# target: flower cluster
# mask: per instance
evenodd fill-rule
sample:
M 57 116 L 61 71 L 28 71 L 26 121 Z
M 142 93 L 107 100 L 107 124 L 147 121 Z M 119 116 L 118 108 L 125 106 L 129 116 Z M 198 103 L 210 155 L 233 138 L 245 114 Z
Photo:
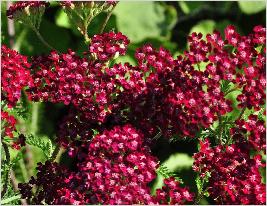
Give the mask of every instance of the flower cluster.
M 94 203 L 109 204 L 149 204 L 153 203 L 153 199 L 150 193 L 149 187 L 146 185 L 156 177 L 157 159 L 151 155 L 148 148 L 143 143 L 143 135 L 137 131 L 130 125 L 126 125 L 122 127 L 118 126 L 109 131 L 107 130 L 100 134 L 95 136 L 88 147 L 88 151 L 86 153 L 86 157 L 79 157 L 85 160 L 77 166 L 83 175 L 84 183 L 88 190 L 92 192 Z
M 85 7 L 86 10 L 86 7 L 92 9 L 108 9 L 110 5 L 114 5 L 118 2 L 112 0 L 104 1 L 103 2 L 97 1 L 82 1 L 80 2 L 68 0 L 66 1 L 60 1 L 61 6 L 63 6 L 66 10 L 66 8 L 70 8 L 74 9 L 76 5 L 76 7 Z
M 116 1 L 71 1 L 67 0 L 69 1 L 61 1 L 60 4 L 69 18 L 85 38 L 86 42 L 90 42 L 90 38 L 88 37 L 87 30 L 90 23 L 94 18 L 102 12 L 109 12 L 116 5 Z
M 257 115 L 250 115 L 247 120 L 240 120 L 236 121 L 236 123 L 237 127 L 231 129 L 231 133 L 232 133 L 234 139 L 238 141 L 242 140 L 242 138 L 247 140 L 251 146 L 252 149 L 266 152 L 266 128 L 264 120 L 259 120 Z
M 87 118 L 87 122 L 96 119 L 103 123 L 110 117 L 114 119 L 124 119 L 143 131 L 146 135 L 151 137 L 160 132 L 166 137 L 170 137 L 175 135 L 195 137 L 196 133 L 202 128 L 208 128 L 220 116 L 224 115 L 232 110 L 232 102 L 225 97 L 232 91 L 237 90 L 241 90 L 242 94 L 237 97 L 240 102 L 240 106 L 250 108 L 248 101 L 242 106 L 244 98 L 241 95 L 248 95 L 256 101 L 252 93 L 247 92 L 248 85 L 252 83 L 254 89 L 258 88 L 260 98 L 256 98 L 258 103 L 253 105 L 256 108 L 264 102 L 265 90 L 265 64 L 261 63 L 258 74 L 262 74 L 252 78 L 245 77 L 246 68 L 245 64 L 248 64 L 248 59 L 241 60 L 239 53 L 232 53 L 227 47 L 230 36 L 228 34 L 232 27 L 230 26 L 225 29 L 225 35 L 228 40 L 223 40 L 218 31 L 207 35 L 207 41 L 203 40 L 201 34 L 193 33 L 189 38 L 189 50 L 185 52 L 185 56 L 180 56 L 174 59 L 168 50 L 161 48 L 157 50 L 148 44 L 138 49 L 135 55 L 138 65 L 135 67 L 128 65 L 116 64 L 112 67 L 107 67 L 96 61 L 88 69 L 91 79 L 82 82 L 88 81 L 90 85 L 90 89 L 85 90 L 81 89 L 82 98 L 78 102 L 77 107 Z M 107 41 L 96 42 L 93 38 L 91 49 L 96 52 L 97 57 L 103 53 L 97 53 L 103 51 L 111 44 Z M 255 27 L 257 32 L 246 37 L 239 37 L 244 41 L 250 39 L 261 38 L 264 29 L 260 27 Z M 255 44 L 251 43 L 248 47 L 253 51 L 252 59 L 260 57 L 264 55 L 256 51 Z M 230 85 L 237 84 L 237 86 L 228 90 L 223 90 L 222 83 Z M 107 33 L 97 37 L 102 39 L 112 33 Z M 204 63 L 205 67 L 199 68 L 199 63 Z M 87 99 L 88 91 L 92 92 Z M 92 60 L 87 60 L 89 65 Z M 243 45 L 241 39 L 239 44 Z M 57 93 L 61 89 L 54 91 Z M 73 94 L 69 94 L 70 99 Z M 63 60 L 61 64 L 65 64 Z M 105 58 L 107 54 L 105 51 Z
M 111 68 L 107 68 L 102 64 L 97 61 L 90 61 L 86 58 L 82 58 L 74 54 L 76 53 L 70 50 L 65 54 L 59 54 L 53 50 L 49 56 L 40 56 L 33 59 L 33 72 L 32 76 L 34 80 L 34 85 L 27 90 L 27 92 L 31 100 L 36 101 L 49 101 L 55 103 L 63 103 L 67 105 L 71 104 L 88 119 L 86 120 L 94 123 L 99 122 L 105 122 L 106 118 L 112 112 L 114 108 L 118 107 L 116 103 L 117 96 L 122 93 L 123 89 L 132 88 L 135 92 L 134 84 L 133 84 L 137 76 L 140 80 L 141 75 L 136 69 L 128 64 L 122 65 L 115 65 Z M 126 72 L 133 76 L 129 78 L 126 76 Z M 76 73 L 72 73 L 74 69 Z M 142 79 L 140 84 L 144 82 Z
M 30 12 L 28 9 L 32 10 L 31 12 L 33 12 L 35 14 L 39 12 L 38 10 L 42 10 L 43 9 L 49 5 L 49 3 L 44 1 L 18 1 L 10 6 L 7 11 L 7 17 L 11 19 L 15 19 L 22 15 L 24 13 Z
M 56 163 L 46 162 L 45 165 L 39 164 L 38 169 L 37 178 L 32 177 L 29 183 L 21 184 L 19 186 L 22 196 L 38 204 L 44 203 L 49 204 L 168 204 L 182 204 L 193 201 L 193 194 L 189 192 L 188 188 L 182 188 L 177 181 L 172 178 L 167 179 L 164 181 L 166 185 L 162 189 L 158 189 L 155 196 L 152 195 L 148 184 L 155 179 L 158 165 L 158 161 L 151 153 L 149 149 L 143 142 L 144 138 L 142 134 L 130 125 L 116 126 L 110 130 L 106 130 L 101 134 L 96 135 L 89 144 L 82 145 L 78 154 L 79 162 L 77 166 L 78 172 L 72 172 L 61 166 Z M 32 192 L 33 184 L 37 187 L 43 187 L 36 197 Z M 171 197 L 170 201 L 167 196 Z
M 19 150 L 22 147 L 20 146 L 25 146 L 25 136 L 21 134 L 18 136 L 19 135 L 15 135 L 17 131 L 16 129 L 16 125 L 17 121 L 14 116 L 10 115 L 8 112 L 4 111 L 1 110 L 1 119 L 2 135 L 2 139 L 6 138 L 6 137 L 10 139 L 8 140 L 9 142 L 11 138 L 12 139 L 12 143 L 11 144 L 12 148 Z
M 188 38 L 188 49 L 181 55 L 173 57 L 170 51 L 162 47 L 156 49 L 150 44 L 146 44 L 136 49 L 135 58 L 137 65 L 113 63 L 113 59 L 126 54 L 129 40 L 124 34 L 111 31 L 107 33 L 97 34 L 89 38 L 88 27 L 93 18 L 102 12 L 109 12 L 116 5 L 116 1 L 88 2 L 65 1 L 59 2 L 70 19 L 84 36 L 89 48 L 80 56 L 70 49 L 65 54 L 53 50 L 47 55 L 32 57 L 31 63 L 21 54 L 2 45 L 2 56 L 1 97 L 8 106 L 7 110 L 1 109 L 1 116 L 4 140 L 10 142 L 8 138 L 12 138 L 12 147 L 18 149 L 26 143 L 24 135 L 17 135 L 15 118 L 8 113 L 10 108 L 16 109 L 16 103 L 19 101 L 23 88 L 31 101 L 61 103 L 67 106 L 68 113 L 61 122 L 57 133 L 56 142 L 67 150 L 75 165 L 72 170 L 49 160 L 45 164 L 39 163 L 37 169 L 37 176 L 31 178 L 29 182 L 19 184 L 20 194 L 30 203 L 43 204 L 185 204 L 194 202 L 194 194 L 173 177 L 165 178 L 163 187 L 156 189 L 155 196 L 151 192 L 149 186 L 156 177 L 159 164 L 157 157 L 153 156 L 148 143 L 162 135 L 167 138 L 186 137 L 202 137 L 207 132 L 209 138 L 214 137 L 212 142 L 221 143 L 212 147 L 209 139 L 200 140 L 200 151 L 193 156 L 194 160 L 193 170 L 199 174 L 203 181 L 208 184 L 207 191 L 216 202 L 222 204 L 266 204 L 266 191 L 261 179 L 260 169 L 264 166 L 261 154 L 266 152 L 266 133 L 265 120 L 259 117 L 265 102 L 266 76 L 266 51 L 265 47 L 266 29 L 261 26 L 256 26 L 251 34 L 242 37 L 233 26 L 229 25 L 222 36 L 217 30 L 207 35 L 205 40 L 201 33 L 192 33 Z M 40 25 L 41 17 L 49 3 L 40 1 L 21 2 L 13 4 L 7 11 L 7 16 L 12 19 L 19 20 L 28 25 L 36 32 Z M 236 98 L 240 114 L 235 120 L 226 117 L 235 107 L 234 102 Z M 246 120 L 242 115 L 249 109 L 251 113 Z M 234 91 L 239 91 L 238 95 L 234 94 L 231 98 L 227 95 Z
M 92 54 L 96 55 L 97 59 L 101 61 L 105 61 L 110 60 L 117 57 L 118 56 L 125 55 L 129 42 L 128 38 L 121 33 L 116 33 L 112 31 L 111 32 L 97 35 L 93 35 L 89 49 Z
M 75 111 L 71 110 L 64 118 L 60 123 L 59 125 L 59 129 L 57 133 L 57 142 L 63 147 L 69 150 L 68 151 L 69 156 L 75 156 L 77 153 L 79 147 L 83 144 L 89 143 L 91 139 L 93 134 L 93 130 L 91 129 L 99 129 L 96 126 L 87 121 L 83 117 L 78 115 Z
M 143 126 L 142 129 L 155 135 L 159 127 L 165 137 L 170 137 L 175 134 L 194 137 L 201 127 L 209 127 L 217 118 L 217 114 L 223 115 L 227 112 L 231 111 L 231 101 L 225 99 L 220 89 L 219 84 L 215 85 L 213 80 L 208 76 L 206 72 L 195 70 L 193 62 L 187 57 L 180 56 L 176 59 L 173 59 L 169 51 L 161 47 L 158 51 L 150 45 L 146 45 L 137 50 L 135 55 L 138 62 L 138 68 L 142 71 L 146 83 L 142 93 L 131 97 L 127 102 L 123 99 L 125 106 L 130 104 L 131 112 L 131 117 L 139 119 L 134 121 Z
M 225 35 L 226 39 L 225 42 L 217 31 L 212 34 L 207 36 L 207 40 L 214 48 L 212 52 L 208 57 L 211 63 L 206 67 L 213 78 L 219 80 L 217 81 L 224 80 L 237 84 L 235 89 L 241 88 L 242 94 L 238 95 L 237 100 L 240 102 L 239 107 L 248 107 L 250 110 L 253 106 L 257 110 L 264 104 L 266 83 L 265 70 L 265 48 L 264 50 L 266 30 L 260 26 L 256 26 L 253 33 L 247 36 L 241 36 L 233 26 L 228 26 L 225 30 Z M 235 52 L 228 52 L 233 51 Z
M 63 166 L 61 166 L 54 162 L 46 161 L 45 164 L 38 163 L 37 171 L 37 178 L 32 177 L 28 183 L 19 183 L 18 186 L 21 194 L 23 198 L 27 200 L 36 204 L 45 204 L 43 203 L 50 204 L 79 204 L 82 199 L 82 194 L 79 193 L 78 187 L 72 179 L 72 177 L 75 175 Z M 34 185 L 38 189 L 42 189 L 34 196 L 33 189 Z
M 205 139 L 205 141 L 200 143 L 200 151 L 194 155 L 195 161 L 193 167 L 194 171 L 199 172 L 201 177 L 204 177 L 209 171 L 210 175 L 208 186 L 208 191 L 213 199 L 215 199 L 217 203 L 230 204 L 266 204 L 266 191 L 265 184 L 262 183 L 259 168 L 265 166 L 261 161 L 262 156 L 256 155 L 251 158 L 248 144 L 246 142 L 242 142 L 229 145 L 224 149 L 222 145 L 212 148 L 208 139 Z
M 194 197 L 194 194 L 189 192 L 188 188 L 181 188 L 179 184 L 181 184 L 173 177 L 169 177 L 171 178 L 164 179 L 164 184 L 166 185 L 161 188 L 163 189 L 157 189 L 156 192 L 157 203 L 160 204 L 180 205 L 184 204 L 185 203 L 192 202 Z
M 33 82 L 32 77 L 31 78 L 29 67 L 30 69 L 30 65 L 28 62 L 27 57 L 20 54 L 17 51 L 10 49 L 4 45 L 2 45 L 1 50 L 1 96 L 2 100 L 6 101 L 9 107 L 14 107 L 17 102 L 20 98 L 22 89 L 27 86 L 32 86 Z
M 16 130 L 15 126 L 17 121 L 16 120 L 13 115 L 7 114 L 9 113 L 1 110 L 1 115 L 2 125 L 4 125 L 4 129 L 3 134 L 5 135 L 3 135 L 4 137 L 7 136 L 11 138 L 15 137 L 14 136 L 13 132 Z
M 44 14 L 45 10 L 49 5 L 49 3 L 44 1 L 19 1 L 17 2 L 12 4 L 8 9 L 6 13 L 7 13 L 7 17 L 14 20 L 24 24 L 32 29 L 36 32 L 39 29 L 43 14 Z

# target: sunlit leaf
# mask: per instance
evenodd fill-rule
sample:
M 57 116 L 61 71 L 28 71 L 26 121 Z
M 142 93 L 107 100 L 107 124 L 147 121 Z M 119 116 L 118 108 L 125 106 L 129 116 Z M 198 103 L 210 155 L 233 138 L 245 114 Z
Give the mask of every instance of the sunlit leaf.
M 253 14 L 263 11 L 266 7 L 266 2 L 264 1 L 238 1 L 238 3 L 240 10 L 246 14 L 250 15 Z

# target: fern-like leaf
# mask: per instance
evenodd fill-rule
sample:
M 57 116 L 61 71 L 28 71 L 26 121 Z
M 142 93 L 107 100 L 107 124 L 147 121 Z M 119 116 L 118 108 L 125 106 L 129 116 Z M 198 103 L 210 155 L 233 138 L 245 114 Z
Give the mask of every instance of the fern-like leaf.
M 26 137 L 26 143 L 33 146 L 40 148 L 43 152 L 47 159 L 49 159 L 51 157 L 55 146 L 54 147 L 52 140 L 45 136 L 35 136 L 31 134 Z
M 174 177 L 175 179 L 176 180 L 183 184 L 183 182 L 181 178 L 179 177 L 178 176 L 175 172 L 171 172 L 165 165 L 160 165 L 160 166 L 157 170 L 157 172 L 158 174 L 164 176 L 162 177 L 167 178 Z

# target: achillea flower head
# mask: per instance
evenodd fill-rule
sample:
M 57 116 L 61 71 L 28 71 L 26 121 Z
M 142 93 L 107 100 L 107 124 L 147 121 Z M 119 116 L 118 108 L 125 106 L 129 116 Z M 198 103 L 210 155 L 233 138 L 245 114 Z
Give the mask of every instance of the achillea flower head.
M 17 51 L 10 49 L 4 45 L 2 45 L 1 50 L 1 91 L 1 97 L 3 101 L 6 101 L 9 107 L 14 107 L 19 100 L 21 96 L 21 91 L 24 87 L 31 86 L 33 85 L 33 81 L 30 72 L 29 67 L 30 69 L 30 64 L 27 59 L 27 57 L 20 54 Z
M 11 147 L 14 149 L 18 150 L 22 147 L 20 146 L 25 146 L 25 136 L 22 134 L 18 135 L 17 132 L 16 125 L 17 121 L 15 117 L 7 112 L 2 110 L 1 111 L 1 121 L 2 135 L 2 139 L 4 139 L 8 138 L 9 143 L 11 140 Z
M 39 28 L 41 21 L 42 16 L 44 13 L 47 6 L 48 8 L 49 4 L 50 3 L 43 1 L 19 1 L 15 3 L 14 3 L 8 8 L 7 13 L 7 17 L 14 20 L 19 21 L 28 26 L 33 27 L 37 29 L 39 29 Z
M 89 49 L 92 54 L 96 55 L 97 59 L 101 61 L 105 61 L 114 59 L 118 56 L 125 55 L 129 41 L 127 37 L 121 33 L 116 33 L 112 31 L 111 32 L 102 34 L 94 35 L 92 38 L 91 45 L 90 43 Z
M 266 191 L 265 184 L 262 183 L 259 168 L 264 166 L 261 160 L 261 156 L 257 155 L 253 157 L 250 157 L 250 148 L 245 142 L 228 145 L 224 151 L 222 144 L 213 148 L 211 147 L 208 139 L 200 143 L 200 151 L 194 155 L 194 162 L 193 169 L 201 174 L 202 178 L 206 172 L 210 172 L 210 176 L 208 186 L 208 191 L 212 198 L 216 200 L 217 203 L 232 204 L 265 204 L 266 200 Z
M 171 177 L 170 178 L 164 179 L 164 185 L 161 189 L 157 189 L 156 192 L 156 199 L 158 204 L 181 205 L 188 203 L 193 202 L 194 198 L 194 194 L 189 191 L 189 188 L 186 187 L 184 188 L 181 187 L 179 181 L 175 180 L 175 178 Z
M 193 194 L 189 192 L 188 188 L 182 188 L 177 181 L 171 178 L 165 180 L 166 186 L 158 190 L 162 194 L 171 195 L 171 201 L 165 198 L 163 201 L 162 195 L 157 194 L 153 196 L 148 185 L 150 182 L 156 178 L 156 169 L 159 167 L 157 158 L 152 155 L 149 148 L 144 142 L 144 135 L 130 125 L 123 126 L 116 126 L 109 130 L 105 130 L 101 133 L 93 137 L 91 141 L 81 145 L 77 156 L 78 163 L 77 165 L 78 171 L 72 172 L 61 166 L 56 163 L 47 162 L 44 164 L 39 164 L 38 169 L 37 178 L 33 178 L 27 183 L 19 185 L 20 191 L 23 197 L 38 204 L 44 202 L 48 204 L 143 204 L 183 204 L 192 201 Z M 31 190 L 34 185 L 39 186 L 43 188 L 39 194 L 34 197 Z

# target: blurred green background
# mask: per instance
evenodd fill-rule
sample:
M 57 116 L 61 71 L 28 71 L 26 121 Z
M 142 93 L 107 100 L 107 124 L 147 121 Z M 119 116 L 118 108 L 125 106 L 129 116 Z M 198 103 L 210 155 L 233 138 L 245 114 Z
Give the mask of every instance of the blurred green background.
M 131 42 L 129 46 L 127 55 L 117 59 L 117 62 L 129 62 L 135 65 L 134 54 L 135 49 L 145 43 L 151 43 L 156 47 L 163 46 L 171 51 L 174 56 L 182 53 L 187 47 L 186 36 L 195 31 L 203 33 L 204 35 L 216 29 L 222 32 L 226 26 L 230 24 L 235 25 L 240 33 L 245 35 L 251 32 L 254 26 L 261 24 L 265 26 L 266 22 L 266 16 L 265 1 L 253 1 L 249 2 L 245 1 L 205 1 L 153 2 L 147 1 L 145 2 L 120 2 L 115 9 L 105 30 L 106 31 L 112 30 L 119 31 L 128 36 Z M 70 48 L 80 54 L 87 50 L 87 48 L 81 35 L 70 23 L 67 16 L 56 2 L 51 2 L 51 6 L 47 9 L 41 24 L 40 32 L 50 45 L 63 52 Z M 185 184 L 189 186 L 196 192 L 196 187 L 194 182 L 195 176 L 191 168 L 193 162 L 192 157 L 193 153 L 197 152 L 197 140 L 178 141 L 170 144 L 166 139 L 160 138 L 158 143 L 152 148 L 155 155 L 172 171 L 176 171 L 183 180 Z M 37 134 L 44 137 L 54 137 L 56 132 L 58 123 L 67 111 L 65 107 L 61 105 L 45 104 L 38 104 L 36 125 L 33 126 Z M 48 49 L 39 41 L 34 32 L 18 23 L 15 23 L 15 44 L 14 48 L 25 55 L 39 55 L 49 53 Z M 9 44 L 9 39 L 7 29 L 6 6 L 6 2 L 2 2 L 1 17 L 1 27 L 2 31 L 1 36 L 2 44 Z M 106 15 L 107 14 L 99 14 L 88 27 L 89 37 L 99 32 Z M 44 155 L 39 149 L 32 147 L 33 153 L 34 163 L 44 160 Z M 153 189 L 162 185 L 161 177 L 159 178 L 151 185 Z M 201 204 L 214 203 L 209 198 L 202 200 Z M 17 174 L 21 182 L 23 174 L 18 169 Z M 62 161 L 66 161 L 63 156 Z

